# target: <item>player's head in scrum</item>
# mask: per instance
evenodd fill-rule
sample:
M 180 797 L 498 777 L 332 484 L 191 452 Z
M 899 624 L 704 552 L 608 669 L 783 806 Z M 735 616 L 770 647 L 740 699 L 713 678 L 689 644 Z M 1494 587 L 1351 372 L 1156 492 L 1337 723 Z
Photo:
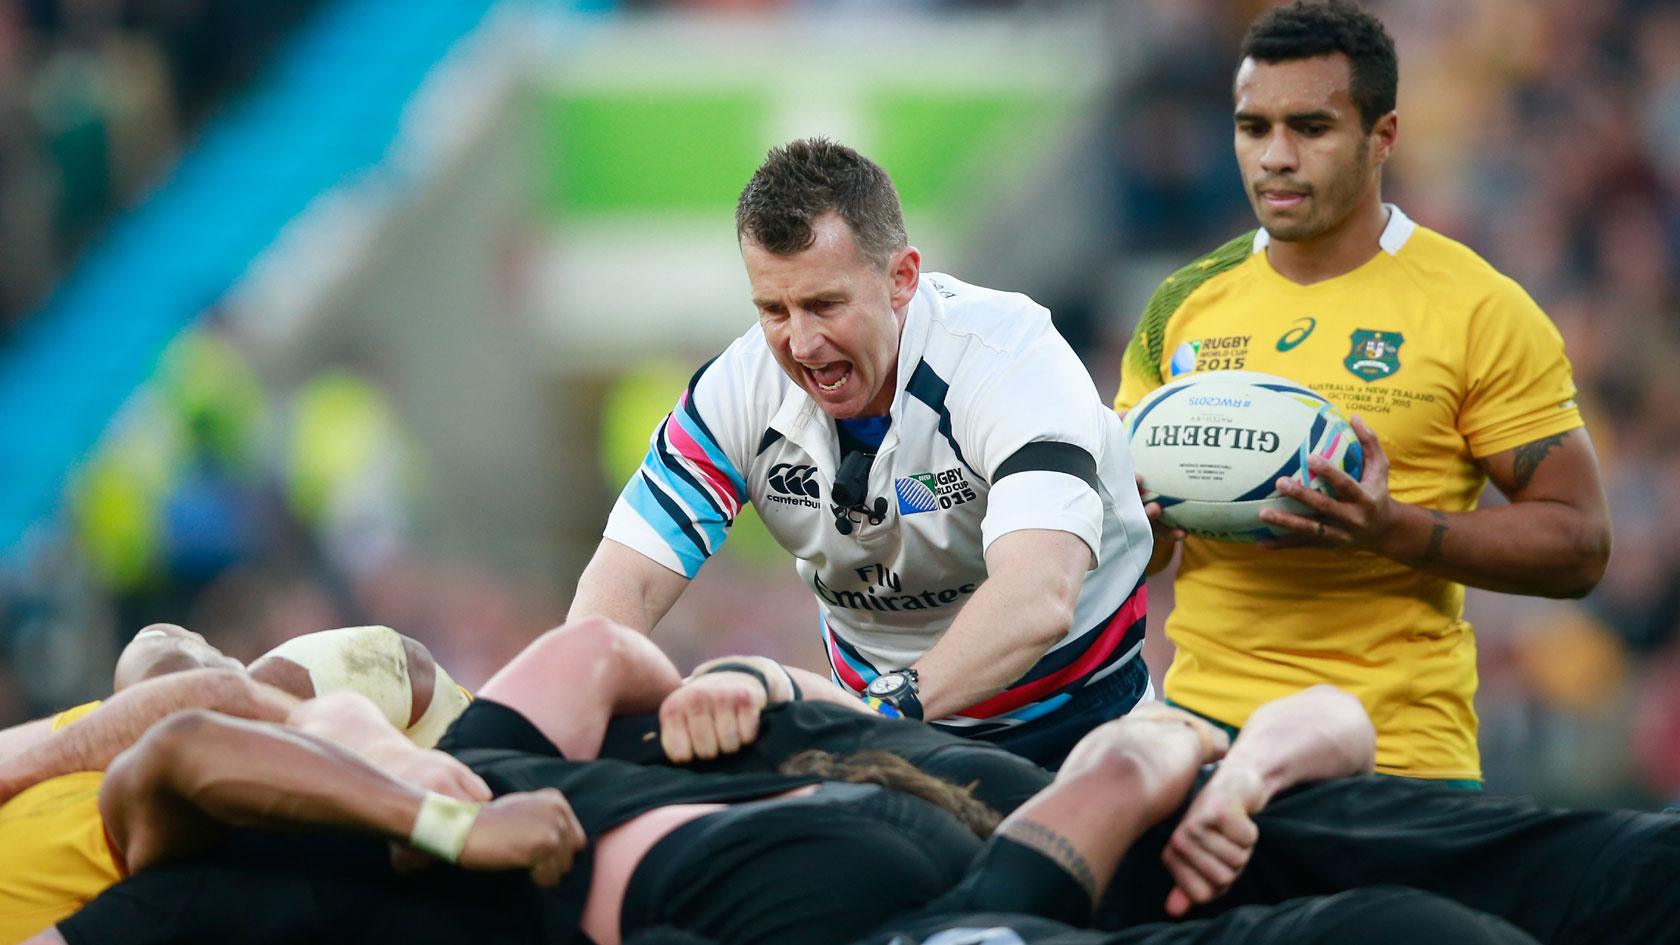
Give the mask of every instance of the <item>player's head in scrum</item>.
M 201 635 L 178 625 L 159 623 L 142 628 L 123 650 L 114 671 L 113 692 L 158 676 L 199 668 L 245 669 L 239 661 L 224 654 Z
M 754 302 L 769 345 L 782 369 L 833 418 L 887 415 L 895 393 L 899 338 L 905 311 L 917 289 L 921 264 L 919 251 L 908 244 L 896 190 L 884 170 L 852 149 L 822 138 L 798 140 L 772 150 L 742 192 L 736 211 L 737 232 Z
M 1349 2 L 1294 2 L 1255 19 L 1245 37 L 1234 81 L 1235 149 L 1246 190 L 1258 220 L 1274 240 L 1292 243 L 1336 237 L 1345 226 L 1375 211 L 1380 201 L 1381 170 L 1395 144 L 1399 124 L 1395 110 L 1398 70 L 1395 46 L 1380 21 Z

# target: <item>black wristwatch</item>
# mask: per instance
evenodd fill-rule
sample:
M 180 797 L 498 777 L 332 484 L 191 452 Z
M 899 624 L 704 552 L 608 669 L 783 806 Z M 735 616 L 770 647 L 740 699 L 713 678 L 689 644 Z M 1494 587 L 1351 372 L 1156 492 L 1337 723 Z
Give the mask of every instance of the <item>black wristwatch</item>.
M 918 694 L 919 683 L 917 669 L 907 668 L 878 675 L 867 687 L 865 694 L 897 709 L 904 717 L 919 720 L 923 719 L 924 710 Z

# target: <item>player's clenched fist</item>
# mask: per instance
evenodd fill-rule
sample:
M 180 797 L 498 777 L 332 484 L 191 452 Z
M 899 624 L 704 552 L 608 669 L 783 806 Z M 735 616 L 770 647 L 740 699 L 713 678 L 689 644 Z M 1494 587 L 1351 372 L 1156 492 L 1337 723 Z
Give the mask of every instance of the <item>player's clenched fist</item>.
M 1176 884 L 1164 905 L 1169 916 L 1183 916 L 1194 905 L 1206 904 L 1226 892 L 1246 865 L 1260 834 L 1252 816 L 1265 804 L 1266 792 L 1259 774 L 1246 767 L 1229 764 L 1216 772 L 1180 821 L 1163 852 L 1163 860 Z
M 696 759 L 707 760 L 735 752 L 757 739 L 759 716 L 769 700 L 765 685 L 748 673 L 724 671 L 695 676 L 665 698 L 659 710 L 662 745 L 668 758 L 677 764 Z
M 506 795 L 483 806 L 472 823 L 458 861 L 465 868 L 477 870 L 500 870 L 525 869 L 538 886 L 555 886 L 570 869 L 576 854 L 586 843 L 584 831 L 569 803 L 557 789 L 546 788 L 533 792 Z

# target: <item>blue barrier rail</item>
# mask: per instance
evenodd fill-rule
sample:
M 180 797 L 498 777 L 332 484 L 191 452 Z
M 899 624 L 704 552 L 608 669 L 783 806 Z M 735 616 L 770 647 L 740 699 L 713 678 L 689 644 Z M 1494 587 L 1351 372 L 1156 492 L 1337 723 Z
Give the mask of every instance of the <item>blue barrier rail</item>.
M 122 219 L 83 257 L 0 357 L 0 558 L 9 556 L 32 525 L 53 515 L 63 496 L 65 475 L 92 449 L 122 403 L 151 375 L 158 357 L 172 338 L 223 297 L 252 261 L 313 198 L 382 162 L 396 137 L 402 111 L 433 65 L 482 21 L 494 0 L 343 0 L 319 10 L 286 44 L 252 91 L 212 120 L 163 186 Z

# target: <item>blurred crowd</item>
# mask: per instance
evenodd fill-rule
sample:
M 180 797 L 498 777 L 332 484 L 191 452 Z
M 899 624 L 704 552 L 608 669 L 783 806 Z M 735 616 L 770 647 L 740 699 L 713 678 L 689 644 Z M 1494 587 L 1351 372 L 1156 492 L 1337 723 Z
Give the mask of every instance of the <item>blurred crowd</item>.
M 330 627 L 385 623 L 423 641 L 466 685 L 480 684 L 561 613 L 551 575 L 519 573 L 425 555 L 424 510 L 429 500 L 426 456 L 369 364 L 325 367 L 290 385 L 265 381 L 219 319 L 213 317 L 171 343 L 150 383 L 125 410 L 94 456 L 68 479 L 62 537 L 20 571 L 0 571 L 0 726 L 108 691 L 116 652 L 139 628 L 158 621 L 198 629 L 223 652 L 247 663 L 290 637 Z
M 207 114 L 243 84 L 280 36 L 318 3 L 312 0 L 277 3 L 260 0 L 0 0 L 0 248 L 0 345 L 15 330 L 20 319 L 43 298 L 71 260 L 117 211 L 140 200 L 172 167 L 182 147 Z
M 1614 522 L 1614 557 L 1600 588 L 1579 604 L 1472 594 L 1469 607 L 1481 650 L 1483 739 L 1490 781 L 1510 790 L 1555 788 L 1554 779 L 1591 792 L 1644 791 L 1671 798 L 1680 793 L 1680 540 L 1671 529 L 1680 519 L 1680 4 L 1650 0 L 1481 0 L 1471 3 L 1390 0 L 1370 3 L 1395 36 L 1400 56 L 1400 142 L 1385 179 L 1385 195 L 1417 220 L 1468 244 L 1532 293 L 1562 331 L 1603 469 Z M 1151 0 L 1148 6 L 1151 63 L 1121 95 L 1109 142 L 1121 252 L 1188 260 L 1254 225 L 1231 157 L 1230 88 L 1235 48 L 1261 2 Z M 1115 331 L 1108 346 L 1124 344 L 1125 331 Z

